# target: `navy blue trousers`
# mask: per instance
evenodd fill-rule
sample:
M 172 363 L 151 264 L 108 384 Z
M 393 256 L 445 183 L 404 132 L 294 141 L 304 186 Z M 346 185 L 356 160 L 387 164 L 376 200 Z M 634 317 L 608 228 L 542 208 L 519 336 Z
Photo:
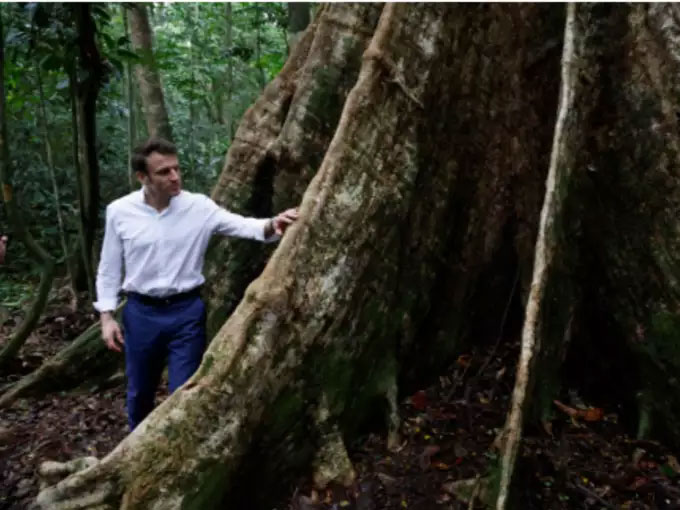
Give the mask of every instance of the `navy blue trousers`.
M 133 295 L 129 295 L 123 313 L 127 384 L 127 405 L 129 426 L 132 431 L 151 411 L 155 404 L 155 394 L 167 359 L 168 367 L 169 389 L 172 393 L 194 374 L 200 364 L 206 344 L 205 322 L 206 318 L 205 305 L 198 295 L 191 296 L 170 304 L 150 304 Z

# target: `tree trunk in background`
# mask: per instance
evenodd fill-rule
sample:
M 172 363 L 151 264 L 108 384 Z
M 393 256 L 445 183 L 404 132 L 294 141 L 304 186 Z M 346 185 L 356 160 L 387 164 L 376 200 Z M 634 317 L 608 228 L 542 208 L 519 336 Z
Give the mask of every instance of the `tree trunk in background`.
M 300 220 L 287 233 L 230 317 L 224 320 L 248 281 L 266 261 L 267 248 L 228 240 L 212 247 L 208 266 L 213 325 L 222 324 L 195 376 L 161 405 L 106 458 L 40 493 L 42 508 L 149 509 L 262 508 L 303 469 L 313 469 L 319 486 L 332 479 L 349 484 L 353 474 L 342 439 L 353 439 L 362 425 L 382 415 L 389 437 L 395 437 L 399 394 L 439 371 L 453 356 L 493 341 L 510 300 L 509 338 L 524 334 L 517 386 L 503 439 L 502 477 L 509 483 L 524 416 L 533 420 L 550 415 L 549 405 L 564 383 L 592 402 L 607 398 L 640 421 L 640 430 L 680 446 L 678 275 L 680 184 L 675 167 L 679 159 L 680 59 L 676 36 L 680 11 L 675 5 L 581 4 L 568 7 L 545 4 L 333 4 L 323 6 L 283 69 L 243 119 L 213 197 L 238 212 L 266 214 L 302 199 Z M 504 489 L 495 508 L 505 508 L 509 493 Z M 512 299 L 517 274 L 521 291 Z
M 196 51 L 197 41 L 197 27 L 199 23 L 199 3 L 195 3 L 190 18 L 191 39 L 190 44 L 190 79 L 191 85 L 189 99 L 189 142 L 188 161 L 189 172 L 185 172 L 184 179 L 189 182 L 188 178 L 195 178 L 196 170 L 195 135 L 197 120 L 197 111 L 195 102 L 196 88 L 196 59 L 198 56 Z
M 70 280 L 68 286 L 71 297 L 71 304 L 74 311 L 80 304 L 78 294 L 76 290 L 76 273 L 74 265 L 72 263 L 65 232 L 59 188 L 57 183 L 52 141 L 51 138 L 51 132 L 48 124 L 47 113 L 45 106 L 46 102 L 43 89 L 42 81 L 42 77 L 39 64 L 35 67 L 38 86 L 39 98 L 39 108 L 38 123 L 45 145 L 45 149 L 46 165 L 48 169 L 54 197 L 60 243 L 62 248 L 63 260 Z
M 160 77 L 157 69 L 153 52 L 152 33 L 145 4 L 137 3 L 130 3 L 129 8 L 129 16 L 132 44 L 134 49 L 141 57 L 141 63 L 135 65 L 135 69 L 148 130 L 149 136 L 159 136 L 171 141 L 173 140 L 169 118 L 164 100 Z
M 96 26 L 90 12 L 90 7 L 87 3 L 73 7 L 79 49 L 78 68 L 81 72 L 74 70 L 71 74 L 71 85 L 75 87 L 75 113 L 77 128 L 77 157 L 79 174 L 79 194 L 82 255 L 88 279 L 88 288 L 90 299 L 95 299 L 94 284 L 94 275 L 97 256 L 95 252 L 95 235 L 99 222 L 100 195 L 99 190 L 99 170 L 96 146 L 96 102 L 105 73 L 105 69 L 98 50 L 96 40 Z
M 4 68 L 5 60 L 2 12 L 0 10 L 0 183 L 2 187 L 2 194 L 9 222 L 16 236 L 24 245 L 26 249 L 40 266 L 41 270 L 40 282 L 36 290 L 35 299 L 23 320 L 0 350 L 0 368 L 15 357 L 37 324 L 47 302 L 47 298 L 55 275 L 55 261 L 50 255 L 33 237 L 25 224 L 15 196 L 13 192 L 13 174 L 12 161 L 10 157 L 7 134 Z
M 130 191 L 135 189 L 135 182 L 134 173 L 131 164 L 132 151 L 133 151 L 137 136 L 136 129 L 136 100 L 134 90 L 131 64 L 126 61 L 125 66 L 126 90 L 126 97 L 128 112 L 127 132 L 128 142 L 128 179 Z M 129 38 L 129 28 L 128 11 L 125 6 L 121 6 L 121 10 L 125 32 L 125 36 Z
M 310 20 L 310 4 L 303 2 L 288 2 L 287 5 L 288 16 L 287 39 L 289 53 L 293 51 L 303 32 L 309 24 Z
M 231 3 L 225 3 L 225 46 L 229 51 L 225 80 L 226 84 L 226 104 L 223 108 L 222 118 L 226 128 L 226 131 L 229 135 L 229 142 L 232 143 L 234 138 L 234 126 L 232 101 L 234 84 L 234 66 L 233 45 L 233 11 Z
M 254 3 L 255 12 L 256 38 L 255 57 L 257 72 L 257 79 L 260 89 L 264 90 L 266 83 L 266 78 L 261 59 L 262 56 L 261 49 L 262 14 L 262 6 L 258 3 Z

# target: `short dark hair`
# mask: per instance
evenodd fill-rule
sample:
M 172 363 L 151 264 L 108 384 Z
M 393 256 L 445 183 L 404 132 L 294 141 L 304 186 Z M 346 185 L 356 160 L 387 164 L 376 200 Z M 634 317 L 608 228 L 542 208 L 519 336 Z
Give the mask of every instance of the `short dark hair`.
M 151 153 L 156 152 L 165 155 L 177 155 L 178 153 L 177 149 L 173 143 L 160 137 L 152 137 L 150 138 L 133 149 L 131 159 L 131 167 L 134 172 L 148 173 L 147 162 L 147 158 Z

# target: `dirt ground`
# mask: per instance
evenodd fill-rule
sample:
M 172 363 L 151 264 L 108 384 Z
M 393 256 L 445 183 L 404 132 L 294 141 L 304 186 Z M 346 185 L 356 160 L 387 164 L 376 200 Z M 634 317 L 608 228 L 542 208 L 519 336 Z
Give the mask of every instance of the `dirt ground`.
M 497 351 L 463 355 L 432 385 L 404 398 L 401 408 L 402 423 L 401 444 L 394 451 L 387 450 L 385 437 L 374 433 L 355 442 L 350 452 L 358 477 L 353 487 L 331 487 L 320 491 L 312 488 L 311 477 L 302 478 L 277 508 L 281 510 L 481 509 L 490 497 L 485 482 L 497 472 L 497 454 L 492 445 L 504 421 L 518 352 L 517 341 L 502 342 Z M 529 509 L 680 509 L 680 466 L 676 456 L 659 442 L 636 440 L 625 432 L 615 409 L 587 408 L 573 391 L 566 395 L 563 410 L 556 404 L 554 421 L 541 427 L 530 428 L 521 448 L 517 479 L 516 508 Z M 122 386 L 94 393 L 87 391 L 25 399 L 10 409 L 0 411 L 0 510 L 26 509 L 37 493 L 36 467 L 44 460 L 65 460 L 86 455 L 105 456 L 127 433 Z M 0 375 L 0 389 L 37 367 L 47 357 L 61 348 L 92 322 L 94 317 L 56 309 L 46 315 L 16 361 Z M 7 338 L 13 324 L 11 318 L 0 331 L 0 338 Z

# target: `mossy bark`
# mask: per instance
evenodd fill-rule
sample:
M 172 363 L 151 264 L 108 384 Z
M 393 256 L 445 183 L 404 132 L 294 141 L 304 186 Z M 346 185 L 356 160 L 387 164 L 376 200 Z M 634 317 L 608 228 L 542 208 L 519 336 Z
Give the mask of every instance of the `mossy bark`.
M 379 4 L 333 4 L 322 7 L 298 43 L 283 69 L 244 116 L 226 158 L 225 166 L 212 194 L 214 200 L 228 209 L 250 216 L 266 217 L 298 204 L 306 187 L 317 170 L 334 132 L 348 92 L 355 82 L 359 71 L 360 57 L 373 33 L 380 11 Z M 239 302 L 247 285 L 259 274 L 272 251 L 269 247 L 242 240 L 220 239 L 212 244 L 206 258 L 206 295 L 209 308 L 208 329 L 210 338 L 218 330 Z
M 587 278 L 579 281 L 587 294 L 590 313 L 603 319 L 610 328 L 606 335 L 617 339 L 617 346 L 607 357 L 616 361 L 615 370 L 623 372 L 615 384 L 605 382 L 605 387 L 615 393 L 615 386 L 622 383 L 628 393 L 636 392 L 642 396 L 641 408 L 648 409 L 653 418 L 650 431 L 666 437 L 675 446 L 680 446 L 680 395 L 677 375 L 680 370 L 680 332 L 677 328 L 680 299 L 677 255 L 680 251 L 680 234 L 677 217 L 680 206 L 680 181 L 677 174 L 680 149 L 678 112 L 680 108 L 680 54 L 676 32 L 678 25 L 678 6 L 671 4 L 598 6 L 593 9 L 599 73 L 591 77 L 598 92 L 592 113 L 583 125 L 588 137 L 581 151 L 587 154 L 587 164 L 582 168 L 581 227 L 582 266 L 587 267 Z M 602 330 L 593 328 L 580 345 L 588 358 L 604 342 Z

